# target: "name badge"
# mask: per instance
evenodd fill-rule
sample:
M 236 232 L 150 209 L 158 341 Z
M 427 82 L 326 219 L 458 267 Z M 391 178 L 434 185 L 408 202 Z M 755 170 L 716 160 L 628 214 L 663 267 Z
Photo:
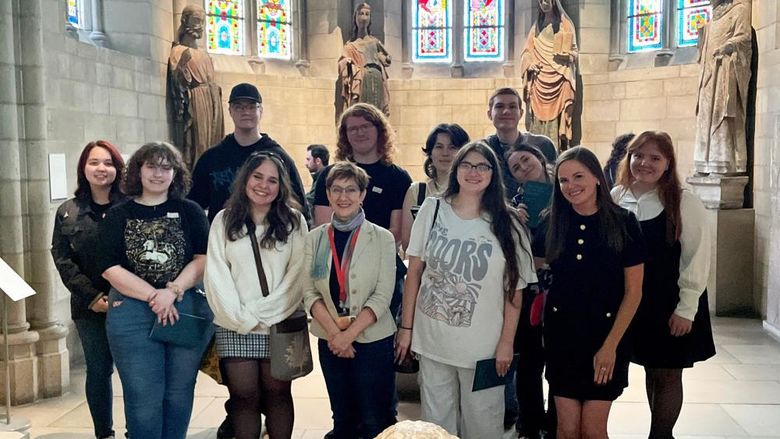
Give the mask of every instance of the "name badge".
M 179 218 L 179 213 L 177 212 L 168 212 L 166 217 L 169 218 Z
M 380 187 L 375 186 L 372 188 L 372 192 L 374 192 L 378 194 L 381 194 L 383 191 L 384 190 Z

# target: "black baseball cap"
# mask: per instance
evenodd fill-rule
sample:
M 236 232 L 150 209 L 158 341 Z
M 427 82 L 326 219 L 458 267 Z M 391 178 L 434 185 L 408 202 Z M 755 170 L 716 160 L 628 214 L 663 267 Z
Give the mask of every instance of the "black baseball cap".
M 231 103 L 237 100 L 248 100 L 253 101 L 258 103 L 262 103 L 262 98 L 258 90 L 254 85 L 247 83 L 240 83 L 232 88 L 228 102 Z

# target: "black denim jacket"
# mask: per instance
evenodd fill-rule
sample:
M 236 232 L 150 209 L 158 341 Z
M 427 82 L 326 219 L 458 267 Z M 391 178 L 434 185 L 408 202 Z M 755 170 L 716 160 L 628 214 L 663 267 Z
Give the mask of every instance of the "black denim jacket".
M 63 203 L 57 210 L 53 232 L 51 253 L 55 264 L 65 286 L 71 293 L 71 313 L 72 319 L 86 319 L 105 318 L 105 313 L 96 313 L 90 309 L 93 303 L 103 296 L 108 294 L 110 285 L 97 271 L 96 259 L 97 236 L 98 224 L 100 220 L 92 209 L 89 201 L 82 201 L 74 198 Z

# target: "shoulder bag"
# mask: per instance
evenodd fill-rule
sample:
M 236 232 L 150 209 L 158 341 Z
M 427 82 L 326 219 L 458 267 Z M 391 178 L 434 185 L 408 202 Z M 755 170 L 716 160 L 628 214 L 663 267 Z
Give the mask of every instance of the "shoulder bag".
M 302 307 L 298 307 L 287 319 L 271 326 L 270 331 L 270 354 L 271 374 L 276 380 L 289 381 L 308 375 L 313 369 L 313 361 L 309 342 L 308 319 L 306 314 Z M 269 293 L 268 283 L 263 269 L 259 245 L 255 232 L 256 226 L 250 219 L 246 224 L 252 247 L 257 271 L 263 296 L 267 297 Z

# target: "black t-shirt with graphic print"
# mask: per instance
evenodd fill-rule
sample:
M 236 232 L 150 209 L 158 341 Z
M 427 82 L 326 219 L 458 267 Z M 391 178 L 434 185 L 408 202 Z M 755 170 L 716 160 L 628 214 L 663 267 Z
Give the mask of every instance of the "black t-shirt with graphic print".
M 101 273 L 112 266 L 119 265 L 138 276 L 156 288 L 165 287 L 166 283 L 175 279 L 182 270 L 193 258 L 194 254 L 205 254 L 207 249 L 209 225 L 206 215 L 197 203 L 185 199 L 170 199 L 164 203 L 154 206 L 145 206 L 131 200 L 110 209 L 99 227 L 98 266 Z
M 363 207 L 367 220 L 381 227 L 389 229 L 390 223 L 390 218 L 392 211 L 402 209 L 405 196 L 412 182 L 408 173 L 396 165 L 377 162 L 370 164 L 355 163 L 355 165 L 363 169 L 370 176 L 366 197 L 363 203 Z M 329 206 L 326 190 L 326 179 L 332 165 L 324 169 L 315 183 L 315 206 Z

